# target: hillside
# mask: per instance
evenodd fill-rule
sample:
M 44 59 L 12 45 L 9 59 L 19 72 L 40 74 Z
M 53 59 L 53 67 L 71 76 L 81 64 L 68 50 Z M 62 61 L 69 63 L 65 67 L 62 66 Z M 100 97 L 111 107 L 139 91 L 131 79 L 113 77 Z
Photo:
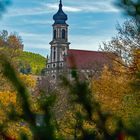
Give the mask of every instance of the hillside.
M 18 56 L 18 61 L 21 62 L 21 66 L 19 67 L 23 67 L 25 68 L 30 67 L 32 75 L 33 74 L 40 74 L 42 69 L 45 67 L 46 63 L 46 58 L 42 56 L 39 54 L 37 54 L 30 52 L 23 51 L 19 57 Z

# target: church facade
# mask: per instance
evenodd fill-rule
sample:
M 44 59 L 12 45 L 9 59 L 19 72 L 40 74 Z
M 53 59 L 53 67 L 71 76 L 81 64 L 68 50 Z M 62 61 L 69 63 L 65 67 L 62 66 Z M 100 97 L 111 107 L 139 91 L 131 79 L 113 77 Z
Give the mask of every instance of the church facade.
M 70 49 L 69 44 L 70 46 L 70 43 L 68 39 L 68 26 L 69 26 L 66 22 L 68 18 L 66 14 L 64 12 L 62 8 L 63 7 L 62 2 L 61 0 L 60 0 L 58 12 L 53 16 L 54 24 L 52 25 L 53 27 L 53 38 L 51 42 L 50 43 L 51 47 L 50 51 L 50 55 L 51 56 L 47 57 L 47 62 L 45 70 L 45 75 L 49 75 L 52 79 L 58 79 L 59 75 L 66 73 L 66 74 L 70 76 L 71 70 L 75 67 L 78 71 L 87 75 L 92 75 L 98 68 L 102 68 L 104 66 L 103 65 L 111 63 L 108 61 L 110 61 L 107 56 L 107 53 L 98 51 L 94 51 L 78 50 Z

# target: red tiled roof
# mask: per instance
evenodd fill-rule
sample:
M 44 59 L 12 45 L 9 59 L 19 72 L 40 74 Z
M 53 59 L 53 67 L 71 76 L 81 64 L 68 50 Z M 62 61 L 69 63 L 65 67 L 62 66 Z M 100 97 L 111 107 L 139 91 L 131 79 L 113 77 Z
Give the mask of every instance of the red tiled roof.
M 111 64 L 111 60 L 108 56 L 109 53 L 98 51 L 94 51 L 78 50 L 77 50 L 72 49 L 68 50 L 68 55 L 66 57 L 66 62 L 68 67 L 71 68 L 87 69 L 91 69 L 92 68 L 96 65 L 97 67 L 97 65 L 102 66 L 106 64 Z

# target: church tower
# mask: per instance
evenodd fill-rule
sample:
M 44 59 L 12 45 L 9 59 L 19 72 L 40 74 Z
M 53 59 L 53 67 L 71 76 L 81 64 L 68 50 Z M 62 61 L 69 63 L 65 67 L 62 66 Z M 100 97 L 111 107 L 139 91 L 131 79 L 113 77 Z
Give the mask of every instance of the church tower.
M 50 56 L 47 64 L 47 68 L 46 70 L 47 74 L 51 75 L 53 79 L 56 79 L 62 72 L 63 74 L 64 66 L 64 56 L 67 55 L 67 52 L 69 48 L 68 35 L 68 24 L 66 23 L 67 19 L 68 19 L 66 14 L 63 11 L 62 6 L 63 8 L 62 1 L 63 0 L 60 0 L 58 12 L 53 16 L 54 24 L 52 25 L 53 27 L 53 37 L 51 43 L 50 41 L 51 49 Z

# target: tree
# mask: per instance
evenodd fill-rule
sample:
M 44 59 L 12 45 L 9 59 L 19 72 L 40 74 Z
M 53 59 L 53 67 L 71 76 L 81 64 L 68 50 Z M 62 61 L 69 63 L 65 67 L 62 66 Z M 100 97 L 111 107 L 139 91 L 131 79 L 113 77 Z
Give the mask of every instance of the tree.
M 0 32 L 0 47 L 7 45 L 6 44 L 8 33 L 6 30 L 4 30 Z
M 23 44 L 20 36 L 16 35 L 15 33 L 11 33 L 9 36 L 8 31 L 4 30 L 0 32 L 0 53 L 6 55 L 13 64 L 13 65 L 18 71 L 19 61 L 18 63 L 18 58 L 20 55 L 23 49 Z
M 115 73 L 108 69 L 109 68 L 105 66 L 101 74 L 102 75 L 95 79 L 93 79 L 93 89 L 96 99 L 100 102 L 103 107 L 103 110 L 108 110 L 108 111 L 113 113 L 117 115 L 120 115 L 120 112 L 123 108 L 123 99 L 125 95 L 129 92 L 129 77 L 128 77 L 122 73 Z M 119 71 L 118 69 L 117 71 Z
M 12 34 L 8 36 L 7 40 L 7 44 L 9 48 L 18 49 L 23 50 L 23 46 L 21 37 L 15 34 Z
M 117 36 L 112 38 L 112 40 L 107 43 L 105 42 L 104 42 L 102 47 L 101 45 L 101 49 L 104 51 L 110 52 L 116 55 L 119 59 L 120 60 L 114 60 L 120 63 L 125 67 L 129 67 L 133 60 L 133 53 L 135 50 L 140 48 L 140 32 L 138 32 L 138 29 L 136 25 L 134 20 L 129 20 L 124 22 L 123 26 L 118 25 L 117 29 L 118 33 Z
M 139 0 L 138 1 L 128 0 L 120 0 L 119 3 L 122 8 L 124 8 L 125 12 L 130 16 L 132 17 L 132 19 L 127 21 L 121 26 L 119 25 L 117 29 L 118 29 L 118 35 L 111 40 L 110 42 L 106 43 L 104 43 L 102 50 L 111 52 L 116 54 L 120 58 L 119 61 L 115 61 L 117 62 L 125 67 L 126 71 L 126 75 L 128 76 L 129 80 L 124 81 L 126 84 L 128 81 L 128 87 L 127 85 L 126 89 L 130 89 L 130 91 L 128 90 L 126 95 L 124 97 L 124 104 L 123 102 L 124 107 L 123 110 L 126 110 L 125 113 L 128 117 L 129 115 L 129 122 L 128 120 L 129 126 L 133 127 L 134 130 L 136 134 L 134 135 L 137 135 L 137 128 L 139 128 L 139 120 L 138 122 L 139 114 L 139 110 L 140 104 L 139 100 L 140 96 L 139 97 L 140 91 L 140 87 L 139 83 L 140 79 L 140 72 L 139 65 L 140 59 L 139 55 L 140 45 L 140 4 Z M 124 85 L 123 83 L 122 86 Z
M 11 48 L 17 50 L 18 49 L 23 50 L 23 46 L 21 37 L 16 34 L 17 33 L 11 33 L 9 36 L 8 31 L 4 30 L 0 32 L 0 47 L 4 47 Z

